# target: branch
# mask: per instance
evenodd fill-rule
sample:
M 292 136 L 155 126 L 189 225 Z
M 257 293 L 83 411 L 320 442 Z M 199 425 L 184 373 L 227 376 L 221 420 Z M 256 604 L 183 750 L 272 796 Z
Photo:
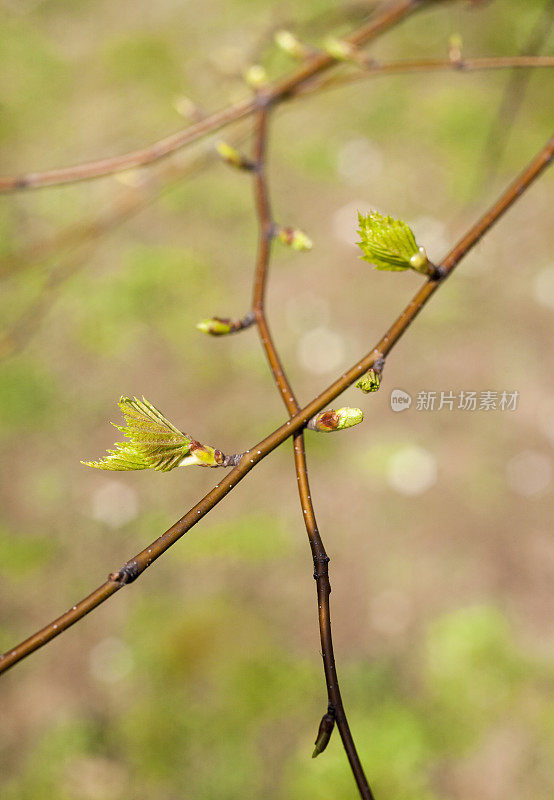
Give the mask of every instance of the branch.
M 500 57 L 485 57 L 455 60 L 447 59 L 430 59 L 407 60 L 385 62 L 375 61 L 364 55 L 351 62 L 347 62 L 360 67 L 356 71 L 320 79 L 299 87 L 296 93 L 301 97 L 318 91 L 342 86 L 372 77 L 400 74 L 410 74 L 440 71 L 470 72 L 512 68 L 522 69 L 535 68 L 549 68 L 554 67 L 554 56 L 541 56 L 527 55 Z
M 352 384 L 380 358 L 388 354 L 445 279 L 490 228 L 549 165 L 554 155 L 554 135 L 497 201 L 474 225 L 447 255 L 440 265 L 443 275 L 428 279 L 374 348 L 307 405 L 272 433 L 245 453 L 239 465 L 233 469 L 203 498 L 178 521 L 150 545 L 125 564 L 122 568 L 110 574 L 105 582 L 64 614 L 0 657 L 0 673 L 5 671 L 41 647 L 92 611 L 125 585 L 133 581 L 204 516 L 216 506 L 261 460 L 307 424 L 311 417 L 320 411 Z
M 180 131 L 156 142 L 150 146 L 121 155 L 64 168 L 15 176 L 0 178 L 0 192 L 70 183 L 95 178 L 128 169 L 147 165 L 166 157 L 206 135 L 222 128 L 232 122 L 252 114 L 256 109 L 255 99 L 249 98 L 219 111 Z M 423 5 L 430 0 L 393 0 L 376 13 L 375 17 L 351 33 L 344 40 L 357 47 L 369 41 Z M 275 83 L 268 91 L 270 101 L 279 102 L 291 95 L 298 86 L 336 64 L 335 58 L 325 53 L 316 53 L 290 75 Z
M 327 715 L 329 727 L 326 745 L 335 721 L 337 725 L 349 763 L 361 796 L 365 800 L 373 800 L 373 796 L 358 755 L 343 705 L 335 664 L 331 625 L 329 596 L 331 589 L 328 572 L 329 560 L 317 524 L 310 491 L 303 430 L 299 429 L 293 436 L 294 461 L 301 507 L 312 555 L 317 591 L 318 617 L 322 656 L 328 697 Z M 271 212 L 266 175 L 266 154 L 268 109 L 264 105 L 257 114 L 255 133 L 255 197 L 259 231 L 257 263 L 252 304 L 260 337 L 280 395 L 291 418 L 298 413 L 300 409 L 272 339 L 266 318 L 264 300 L 268 272 L 271 242 L 276 227 Z

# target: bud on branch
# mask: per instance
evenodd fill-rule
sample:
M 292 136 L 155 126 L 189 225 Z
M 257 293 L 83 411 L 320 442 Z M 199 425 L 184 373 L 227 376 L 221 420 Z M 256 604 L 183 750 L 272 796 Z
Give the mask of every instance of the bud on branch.
M 313 49 L 303 44 L 294 34 L 287 30 L 278 30 L 274 36 L 274 40 L 278 47 L 286 53 L 291 56 L 298 59 L 302 59 L 306 58 L 313 53 Z
M 357 49 L 350 43 L 334 37 L 327 37 L 323 43 L 323 50 L 334 59 L 342 61 L 353 60 L 357 60 L 359 56 Z
M 253 170 L 255 166 L 253 162 L 230 145 L 223 141 L 219 141 L 215 146 L 215 148 L 220 157 L 228 164 L 242 170 Z
M 265 68 L 260 65 L 253 65 L 248 68 L 244 74 L 245 81 L 249 87 L 255 91 L 258 91 L 266 87 L 268 83 L 268 77 Z
M 313 417 L 307 424 L 307 428 L 320 432 L 329 432 L 348 428 L 360 423 L 363 419 L 363 413 L 360 409 L 354 408 L 344 407 L 337 410 L 330 410 L 321 412 Z
M 359 229 L 358 230 L 361 240 L 358 244 L 363 253 L 363 259 L 373 264 L 379 270 L 401 271 L 411 269 L 430 276 L 435 274 L 435 268 L 428 259 L 424 248 L 417 245 L 413 232 L 405 222 L 373 211 L 364 216 L 358 212 Z
M 220 336 L 237 332 L 250 326 L 254 323 L 255 319 L 254 313 L 250 312 L 242 319 L 238 320 L 234 320 L 227 318 L 213 317 L 209 319 L 202 320 L 196 324 L 196 328 L 206 334 L 214 336 Z
M 314 750 L 312 754 L 312 758 L 315 758 L 325 750 L 329 742 L 335 723 L 335 715 L 332 710 L 329 710 L 322 718 L 319 727 Z
M 372 368 L 356 382 L 355 386 L 360 389 L 365 393 L 375 392 L 379 390 L 381 379 L 381 371 L 374 368 Z
M 311 250 L 313 246 L 313 242 L 305 233 L 298 229 L 290 227 L 277 227 L 275 234 L 279 241 L 297 251 L 307 251 Z
M 121 397 L 119 404 L 126 422 L 125 426 L 113 425 L 126 436 L 129 441 L 115 444 L 116 450 L 107 450 L 108 454 L 102 461 L 80 462 L 86 465 L 100 469 L 123 471 L 148 469 L 149 468 L 161 471 L 169 471 L 177 467 L 191 464 L 214 467 L 231 465 L 235 457 L 226 457 L 222 452 L 207 445 L 200 444 L 189 435 L 179 430 L 158 410 L 143 397 L 142 402 L 136 398 Z

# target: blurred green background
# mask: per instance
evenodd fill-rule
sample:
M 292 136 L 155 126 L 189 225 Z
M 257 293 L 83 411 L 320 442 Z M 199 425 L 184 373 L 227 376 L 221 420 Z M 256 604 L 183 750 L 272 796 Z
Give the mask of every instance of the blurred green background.
M 335 436 L 308 435 L 312 493 L 331 563 L 333 620 L 339 673 L 353 732 L 377 798 L 405 800 L 546 800 L 553 796 L 553 688 L 551 486 L 554 422 L 550 325 L 554 308 L 553 232 L 549 229 L 553 176 L 544 176 L 472 252 L 391 354 L 380 393 L 366 397 L 351 388 L 339 402 L 364 408 L 365 424 Z M 2 197 L 0 208 L 0 357 L 1 514 L 0 519 L 0 650 L 8 648 L 82 597 L 192 506 L 216 481 L 212 470 L 119 474 L 93 472 L 78 461 L 99 457 L 113 441 L 120 394 L 143 394 L 179 426 L 227 453 L 245 449 L 282 422 L 285 416 L 254 332 L 215 341 L 194 330 L 197 320 L 213 314 L 238 317 L 248 311 L 256 240 L 250 180 L 211 157 L 216 136 L 143 173 Z M 326 708 L 310 555 L 296 496 L 291 447 L 287 444 L 267 459 L 219 506 L 135 584 L 5 676 L 1 684 L 0 795 L 7 800 L 207 800 L 263 797 L 272 800 L 353 800 L 357 795 L 337 734 L 319 759 L 310 758 L 319 719 Z M 315 242 L 309 255 L 275 248 L 267 307 L 277 343 L 301 402 L 306 402 L 372 346 L 421 282 L 417 275 L 378 273 L 357 258 L 355 211 L 375 208 L 408 220 L 433 260 L 438 260 L 550 136 L 552 73 L 536 70 L 530 77 L 518 116 L 500 127 L 500 163 L 487 143 L 510 72 L 380 77 L 293 102 L 273 114 L 269 171 L 276 220 L 305 229 Z M 185 125 L 186 96 L 209 112 L 248 94 L 240 75 L 251 62 L 262 62 L 274 78 L 295 65 L 271 43 L 274 30 L 286 26 L 313 45 L 360 24 L 368 5 L 326 1 L 286 2 L 5 0 L 1 1 L 0 130 L 3 175 L 60 166 L 140 147 Z M 545 2 L 507 0 L 472 9 L 458 1 L 421 12 L 370 46 L 376 58 L 444 56 L 451 33 L 463 36 L 465 56 L 518 54 L 544 12 Z M 518 411 L 416 411 L 418 391 L 520 391 Z M 394 387 L 415 397 L 411 410 L 395 415 L 388 400 Z M 46 260 L 43 245 L 68 227 L 73 233 Z M 244 124 L 222 135 L 229 140 L 249 133 Z M 109 229 L 101 236 L 85 238 L 90 224 Z

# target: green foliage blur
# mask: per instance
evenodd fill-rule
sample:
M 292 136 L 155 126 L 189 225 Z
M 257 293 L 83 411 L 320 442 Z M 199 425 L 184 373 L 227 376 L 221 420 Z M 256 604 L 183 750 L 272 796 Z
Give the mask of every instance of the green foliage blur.
M 312 490 L 321 532 L 331 558 L 332 609 L 339 677 L 355 740 L 377 798 L 405 800 L 549 800 L 553 794 L 551 575 L 552 369 L 548 369 L 554 289 L 549 208 L 553 178 L 547 175 L 528 192 L 461 266 L 392 353 L 377 394 L 348 390 L 338 404 L 363 407 L 365 424 L 330 436 L 307 434 Z M 119 395 L 144 395 L 185 431 L 225 452 L 244 451 L 286 418 L 253 330 L 220 340 L 201 335 L 194 324 L 213 315 L 240 318 L 248 310 L 256 241 L 250 179 L 212 157 L 217 135 L 147 170 L 81 184 L 2 196 L 0 209 L 0 650 L 7 649 L 86 594 L 177 519 L 213 486 L 219 473 L 192 468 L 168 473 L 98 474 L 78 462 L 100 457 L 113 442 Z M 284 445 L 138 581 L 1 680 L 0 796 L 4 800 L 243 800 L 353 800 L 357 795 L 338 734 L 316 760 L 310 758 L 320 718 L 326 709 L 311 561 L 298 504 L 290 446 Z M 274 113 L 268 163 L 275 219 L 308 232 L 314 251 L 298 254 L 275 246 L 267 304 L 272 328 L 300 402 L 308 401 L 373 345 L 422 281 L 416 274 L 379 274 L 361 261 L 355 245 L 357 212 L 373 209 L 406 220 L 436 262 L 545 142 L 550 132 L 552 75 L 538 69 L 529 76 L 516 117 L 487 145 L 511 72 L 439 73 L 375 78 L 292 102 Z M 0 108 L 1 174 L 64 166 L 141 147 L 182 127 L 187 97 L 209 112 L 248 95 L 241 75 L 250 63 L 262 63 L 274 78 L 296 65 L 273 45 L 273 33 L 284 26 L 312 45 L 359 25 L 371 4 L 314 0 L 300 4 L 235 0 L 127 2 L 48 0 L 0 1 Z M 383 60 L 446 56 L 449 35 L 461 34 L 466 57 L 521 53 L 545 7 L 545 0 L 507 0 L 469 9 L 465 2 L 435 3 L 373 43 L 369 51 Z M 519 390 L 517 412 L 420 411 L 392 412 L 388 398 L 395 387 L 416 396 L 420 390 Z M 85 242 L 81 232 L 116 213 L 126 218 Z M 39 245 L 68 229 L 77 233 L 43 259 Z M 220 134 L 248 151 L 248 123 Z

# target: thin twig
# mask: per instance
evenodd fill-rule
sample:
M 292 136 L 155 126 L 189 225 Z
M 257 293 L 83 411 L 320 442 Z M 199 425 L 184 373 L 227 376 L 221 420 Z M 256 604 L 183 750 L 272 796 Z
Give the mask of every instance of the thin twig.
M 514 68 L 515 69 L 550 68 L 554 67 L 554 56 L 518 55 L 520 56 L 467 58 L 456 61 L 449 59 L 430 59 L 404 60 L 387 62 L 375 61 L 369 58 L 365 61 L 359 60 L 348 63 L 359 68 L 354 71 L 320 78 L 299 86 L 295 92 L 295 96 L 305 96 L 322 90 L 340 87 L 369 78 L 401 74 L 405 75 L 441 71 L 467 72 Z
M 0 193 L 84 181 L 151 164 L 172 154 L 209 134 L 217 131 L 235 121 L 252 115 L 256 109 L 256 102 L 250 98 L 229 106 L 204 118 L 192 125 L 143 148 L 120 155 L 63 168 L 0 178 Z M 466 59 L 456 62 L 446 59 L 426 59 L 418 61 L 379 63 L 368 61 L 363 72 L 340 75 L 328 81 L 313 80 L 316 76 L 338 64 L 332 56 L 320 52 L 310 56 L 302 67 L 272 86 L 268 91 L 271 102 L 278 103 L 289 98 L 307 95 L 319 90 L 351 83 L 368 76 L 450 69 L 461 71 L 482 70 L 515 67 L 553 67 L 552 57 L 521 56 L 492 58 Z M 376 36 L 428 2 L 430 0 L 399 0 L 385 6 L 375 18 L 344 38 L 344 41 L 357 47 L 368 42 Z
M 482 215 L 439 265 L 444 275 L 427 280 L 374 348 L 290 419 L 245 453 L 239 465 L 230 472 L 203 498 L 169 529 L 117 571 L 110 574 L 106 582 L 62 615 L 0 657 L 0 673 L 5 671 L 38 649 L 96 608 L 125 585 L 133 581 L 204 516 L 216 506 L 259 462 L 291 436 L 302 429 L 312 417 L 330 403 L 352 384 L 379 359 L 387 355 L 445 279 L 481 238 L 548 166 L 554 155 L 554 135 L 487 212 Z
M 293 436 L 294 459 L 300 502 L 313 560 L 317 594 L 319 629 L 328 699 L 328 714 L 334 716 L 348 760 L 362 800 L 373 800 L 373 795 L 361 764 L 351 732 L 342 700 L 335 663 L 330 614 L 330 584 L 328 570 L 329 560 L 317 524 L 310 491 L 303 430 L 299 429 Z M 257 263 L 252 304 L 261 340 L 278 390 L 288 412 L 291 417 L 298 413 L 300 408 L 279 357 L 267 323 L 264 300 L 267 283 L 271 243 L 275 226 L 271 213 L 266 173 L 266 159 L 268 108 L 263 104 L 256 116 L 254 157 L 256 166 L 254 174 L 255 196 L 259 233 Z

